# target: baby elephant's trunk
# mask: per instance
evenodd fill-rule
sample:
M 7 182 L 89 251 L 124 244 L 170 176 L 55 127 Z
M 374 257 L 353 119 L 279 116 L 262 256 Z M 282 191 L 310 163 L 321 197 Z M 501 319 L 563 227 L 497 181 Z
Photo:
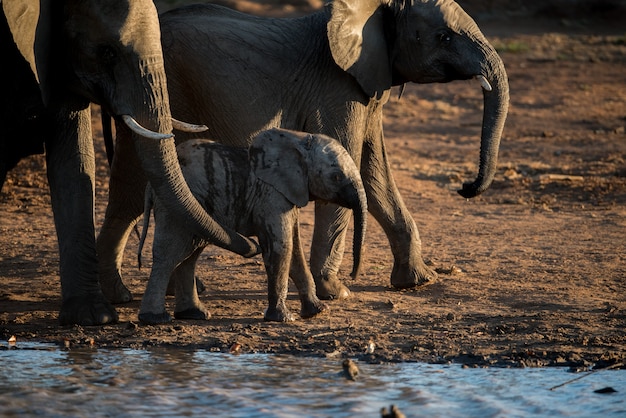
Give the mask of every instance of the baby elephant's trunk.
M 349 203 L 354 215 L 353 257 L 353 269 L 350 275 L 353 279 L 358 276 L 361 264 L 361 259 L 365 236 L 367 219 L 367 201 L 366 194 L 361 181 L 359 177 L 354 185 L 346 186 L 352 189 L 350 192 L 346 193 L 346 196 L 350 196 Z

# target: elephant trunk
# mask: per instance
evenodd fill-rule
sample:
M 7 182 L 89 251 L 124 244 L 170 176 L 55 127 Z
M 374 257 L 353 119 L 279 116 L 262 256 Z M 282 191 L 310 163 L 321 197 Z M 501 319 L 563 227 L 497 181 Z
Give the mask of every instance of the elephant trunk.
M 493 47 L 487 44 L 482 46 L 483 53 L 485 58 L 482 62 L 482 68 L 480 73 L 477 77 L 481 82 L 484 100 L 480 155 L 479 172 L 474 182 L 463 184 L 462 189 L 457 192 L 465 198 L 472 198 L 484 192 L 491 184 L 495 176 L 499 146 L 501 137 L 509 106 L 509 86 L 506 71 L 503 63 Z
M 143 169 L 156 195 L 161 203 L 179 219 L 184 221 L 189 230 L 193 231 L 207 240 L 221 247 L 247 257 L 254 256 L 260 252 L 258 245 L 254 242 L 232 230 L 223 227 L 209 216 L 192 194 L 182 174 L 177 157 L 173 135 L 164 135 L 163 139 L 148 138 L 133 131 L 133 140 Z M 161 71 L 145 71 L 153 76 L 147 83 L 145 90 L 150 93 L 146 100 L 150 106 L 139 106 L 138 109 L 150 109 L 135 115 L 138 123 L 149 130 L 162 133 L 172 133 L 172 124 L 166 87 L 165 74 L 161 64 Z
M 355 186 L 356 196 L 351 207 L 353 209 L 354 217 L 353 255 L 353 268 L 350 274 L 352 278 L 356 278 L 360 272 L 362 253 L 365 237 L 367 220 L 367 215 L 368 211 L 367 206 L 367 199 L 365 191 L 360 178 L 358 178 Z

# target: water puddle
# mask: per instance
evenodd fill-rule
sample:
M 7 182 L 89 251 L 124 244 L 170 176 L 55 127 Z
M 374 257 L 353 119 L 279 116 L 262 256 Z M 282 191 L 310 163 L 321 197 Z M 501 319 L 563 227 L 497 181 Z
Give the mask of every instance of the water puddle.
M 413 363 L 374 365 L 358 363 L 359 373 L 354 381 L 344 378 L 341 360 L 270 355 L 235 355 L 182 349 L 124 350 L 89 349 L 63 350 L 53 345 L 20 343 L 15 350 L 0 349 L 0 416 L 30 415 L 53 416 L 168 416 L 289 417 L 379 417 L 381 408 L 394 404 L 408 417 L 422 416 L 439 417 L 626 416 L 626 371 L 607 370 L 594 372 L 557 388 L 550 389 L 583 375 L 570 373 L 564 368 L 522 369 L 465 369 L 458 365 L 436 365 Z M 618 392 L 602 394 L 594 392 L 609 387 Z

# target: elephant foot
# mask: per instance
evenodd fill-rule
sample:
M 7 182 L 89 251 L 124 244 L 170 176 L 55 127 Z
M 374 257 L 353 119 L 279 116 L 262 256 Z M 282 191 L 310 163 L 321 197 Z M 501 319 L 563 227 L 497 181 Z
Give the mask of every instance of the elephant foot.
M 129 289 L 124 284 L 120 274 L 116 271 L 114 274 L 105 276 L 106 275 L 101 275 L 100 280 L 101 288 L 104 295 L 111 304 L 118 304 L 127 303 L 132 301 L 133 297 Z
M 264 321 L 273 322 L 290 322 L 295 321 L 295 317 L 287 308 L 283 306 L 284 307 L 268 308 L 264 315 Z
M 324 300 L 339 300 L 348 298 L 350 295 L 350 290 L 335 276 L 328 277 L 324 277 L 315 281 L 316 287 L 316 293 L 318 298 Z
M 72 297 L 63 301 L 59 316 L 59 321 L 61 325 L 72 325 L 76 324 L 85 326 L 100 325 L 118 322 L 118 315 L 115 309 L 104 296 L 100 291 L 96 294 L 91 294 Z
M 168 323 L 172 321 L 171 317 L 168 313 L 164 311 L 164 312 L 158 314 L 152 313 L 139 313 L 138 318 L 141 323 L 147 325 L 155 325 Z
M 199 277 L 195 277 L 196 285 L 196 291 L 198 295 L 203 293 L 206 289 L 206 287 L 202 281 Z M 166 294 L 166 295 L 170 296 L 174 296 L 175 294 L 175 280 L 172 278 L 170 278 L 167 289 Z
M 195 308 L 190 308 L 182 311 L 176 312 L 174 314 L 175 319 L 198 320 L 208 320 L 211 316 L 210 312 L 206 308 L 193 307 Z
M 301 318 L 306 319 L 311 318 L 321 313 L 329 311 L 329 307 L 325 303 L 321 301 L 316 297 L 314 299 L 307 301 L 302 301 L 301 306 L 301 312 L 300 314 Z
M 414 266 L 407 263 L 394 263 L 394 265 L 391 276 L 391 284 L 396 288 L 403 289 L 426 286 L 435 282 L 438 276 L 436 272 L 425 265 L 421 258 L 418 265 Z

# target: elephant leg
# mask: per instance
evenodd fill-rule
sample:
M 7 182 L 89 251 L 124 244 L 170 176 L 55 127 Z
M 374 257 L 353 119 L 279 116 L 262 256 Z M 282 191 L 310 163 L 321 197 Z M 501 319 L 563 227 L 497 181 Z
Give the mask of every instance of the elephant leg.
M 175 293 L 176 297 L 176 305 L 174 313 L 174 318 L 179 319 L 206 320 L 210 318 L 210 313 L 201 302 L 198 297 L 198 294 L 195 275 L 195 266 L 203 248 L 199 248 L 189 257 L 178 266 L 171 277 L 170 282 L 174 281 L 176 289 Z
M 183 234 L 184 227 L 178 224 L 165 212 L 155 205 L 154 211 L 155 221 L 154 240 L 152 250 L 153 262 L 149 280 L 142 298 L 139 314 L 139 321 L 145 324 L 158 324 L 170 322 L 172 317 L 166 311 L 165 302 L 168 283 L 178 266 L 194 254 L 193 236 Z
M 285 215 L 281 215 L 281 219 L 276 222 L 269 218 L 265 219 L 266 225 L 265 231 L 259 233 L 259 238 L 263 252 L 263 257 L 268 279 L 268 307 L 264 316 L 264 321 L 289 322 L 295 319 L 287 307 L 286 302 L 288 290 L 288 285 L 293 243 L 293 230 L 292 226 L 296 219 L 297 214 L 294 210 Z
M 117 314 L 101 292 L 98 280 L 98 264 L 95 241 L 94 212 L 95 157 L 91 129 L 90 111 L 88 104 L 76 103 L 73 108 L 65 107 L 55 116 L 55 136 L 46 143 L 46 158 L 48 179 L 60 254 L 60 269 L 62 296 L 62 304 L 59 317 L 61 325 L 75 324 L 88 325 L 104 324 L 118 321 Z
M 395 183 L 386 154 L 382 137 L 372 142 L 365 142 L 362 155 L 361 172 L 364 185 L 368 199 L 368 209 L 383 229 L 389 241 L 394 258 L 394 264 L 391 276 L 391 284 L 397 288 L 408 288 L 430 284 L 436 280 L 437 274 L 424 263 L 421 252 L 421 242 L 418 230 L 414 221 L 404 203 Z
M 124 303 L 132 301 L 132 294 L 124 284 L 122 278 L 122 266 L 127 240 L 143 210 L 145 188 L 147 183 L 144 173 L 140 168 L 140 163 L 134 148 L 130 132 L 124 125 L 118 124 L 116 128 L 117 138 L 114 158 L 111 168 L 111 174 L 109 186 L 109 198 L 104 221 L 97 239 L 97 247 L 100 272 L 100 281 L 103 293 L 111 303 Z
M 315 281 L 317 296 L 321 299 L 344 299 L 350 296 L 350 291 L 337 276 L 342 261 L 346 234 L 352 212 L 335 204 L 316 202 L 315 209 L 315 224 L 310 258 L 311 268 Z
M 172 318 L 166 311 L 165 302 L 165 293 L 167 285 L 167 281 L 173 272 L 173 265 L 168 261 L 167 263 L 153 263 L 152 270 L 141 303 L 140 310 L 138 316 L 139 321 L 144 324 L 153 325 L 167 323 L 171 322 Z
M 300 316 L 303 318 L 310 318 L 320 313 L 329 310 L 328 306 L 319 299 L 316 294 L 316 286 L 312 275 L 306 263 L 304 252 L 300 239 L 299 228 L 299 224 L 297 221 L 294 226 L 292 255 L 290 271 L 290 276 L 294 282 L 298 290 L 301 303 L 301 311 Z

